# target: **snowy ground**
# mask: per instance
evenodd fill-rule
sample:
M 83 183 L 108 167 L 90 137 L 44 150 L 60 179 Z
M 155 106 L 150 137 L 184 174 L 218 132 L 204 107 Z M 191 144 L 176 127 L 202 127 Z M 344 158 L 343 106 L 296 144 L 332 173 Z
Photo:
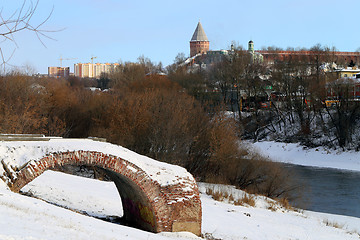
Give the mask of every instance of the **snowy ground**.
M 267 141 L 257 142 L 253 144 L 248 144 L 249 147 L 257 150 L 263 155 L 269 157 L 272 161 L 276 161 L 281 162 L 299 165 L 308 166 L 327 168 L 334 168 L 339 169 L 356 171 L 360 171 L 360 152 L 351 151 L 343 152 L 332 150 L 326 149 L 321 147 L 310 149 L 306 149 L 298 144 L 292 143 L 286 143 Z
M 279 208 L 275 211 L 267 209 L 271 201 L 263 197 L 256 197 L 256 207 L 237 206 L 227 203 L 215 201 L 209 196 L 205 194 L 207 188 L 218 189 L 233 195 L 235 199 L 242 197 L 244 193 L 230 186 L 200 184 L 200 188 L 203 211 L 203 223 L 202 230 L 203 234 L 209 234 L 218 239 L 243 239 L 254 240 L 277 239 L 340 239 L 360 239 L 360 218 L 315 213 L 306 211 L 302 212 L 289 211 Z M 120 225 L 107 222 L 91 217 L 82 215 L 64 208 L 53 205 L 42 200 L 12 193 L 0 179 L 0 239 L 52 239 L 140 239 L 200 239 L 189 233 L 168 233 L 154 234 Z M 112 215 L 122 215 L 121 204 L 115 187 L 113 183 L 84 178 L 51 171 L 47 171 L 22 189 L 23 190 L 45 200 L 67 208 L 97 216 Z M 341 228 L 327 226 L 326 222 L 335 223 Z

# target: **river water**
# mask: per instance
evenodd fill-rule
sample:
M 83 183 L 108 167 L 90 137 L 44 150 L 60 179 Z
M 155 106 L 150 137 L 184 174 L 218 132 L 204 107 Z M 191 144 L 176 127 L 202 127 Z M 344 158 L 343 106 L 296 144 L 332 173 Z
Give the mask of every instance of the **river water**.
M 360 219 L 360 172 L 323 168 L 306 167 L 297 165 L 285 164 L 285 166 L 291 170 L 294 174 L 304 185 L 303 196 L 304 194 L 304 204 L 303 208 L 314 211 L 359 217 Z

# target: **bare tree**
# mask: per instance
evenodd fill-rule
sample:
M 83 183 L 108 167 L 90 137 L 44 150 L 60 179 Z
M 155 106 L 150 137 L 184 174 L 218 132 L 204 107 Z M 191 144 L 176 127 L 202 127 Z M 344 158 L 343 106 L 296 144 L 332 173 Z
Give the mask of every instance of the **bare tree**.
M 356 87 L 355 80 L 350 78 L 343 78 L 339 79 L 336 79 L 328 83 L 327 87 L 331 90 L 332 96 L 335 100 L 333 106 L 324 105 L 326 113 L 330 121 L 327 122 L 328 131 L 332 131 L 335 136 L 335 139 L 339 146 L 344 149 L 347 147 L 354 147 L 359 148 L 359 145 L 356 140 L 356 135 L 354 134 L 358 125 L 360 117 L 360 107 L 357 101 L 357 99 L 354 93 Z
M 39 23 L 35 23 L 33 20 L 35 14 L 37 10 L 39 1 L 34 2 L 30 1 L 24 0 L 21 6 L 9 16 L 4 16 L 3 9 L 0 10 L 0 41 L 3 43 L 9 41 L 14 44 L 14 48 L 10 56 L 5 56 L 1 47 L 0 46 L 1 62 L 0 66 L 5 70 L 5 66 L 9 61 L 12 57 L 18 45 L 17 45 L 15 36 L 20 32 L 25 31 L 29 31 L 34 33 L 41 43 L 45 46 L 42 38 L 51 38 L 46 34 L 49 32 L 55 32 L 43 29 L 42 30 L 43 25 L 48 21 L 52 14 L 53 8 L 50 12 L 46 18 Z

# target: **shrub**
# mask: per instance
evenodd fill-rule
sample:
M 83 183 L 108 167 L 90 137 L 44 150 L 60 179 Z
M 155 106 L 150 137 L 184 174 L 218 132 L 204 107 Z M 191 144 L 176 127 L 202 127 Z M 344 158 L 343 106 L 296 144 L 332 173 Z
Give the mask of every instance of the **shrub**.
M 46 129 L 47 117 L 38 101 L 38 95 L 32 86 L 34 81 L 30 77 L 16 74 L 0 78 L 1 89 L 0 90 L 0 133 L 46 133 Z
M 110 142 L 121 145 L 139 153 L 166 162 L 183 166 L 195 176 L 197 180 L 212 183 L 221 183 L 234 185 L 251 193 L 256 193 L 275 198 L 285 197 L 289 199 L 292 197 L 290 193 L 295 191 L 296 187 L 289 181 L 290 175 L 278 164 L 270 162 L 257 154 L 250 154 L 247 149 L 239 147 L 238 127 L 233 119 L 228 117 L 223 111 L 214 112 L 211 116 L 204 111 L 204 106 L 186 93 L 180 86 L 161 75 L 138 76 L 132 75 L 131 80 L 121 77 L 127 83 L 107 94 L 111 100 L 108 105 L 102 105 L 103 109 L 99 115 L 92 115 L 93 123 L 90 127 L 90 135 L 107 138 Z M 125 68 L 121 74 L 126 74 Z
M 293 209 L 289 202 L 287 198 L 279 198 L 281 199 L 277 199 L 277 202 L 284 208 L 288 210 L 292 210 Z
M 121 145 L 137 152 L 162 161 L 185 166 L 192 157 L 201 155 L 201 148 L 199 142 L 208 122 L 208 118 L 194 98 L 182 92 L 178 85 L 161 76 L 158 77 L 154 76 L 148 78 L 130 83 L 125 90 L 111 93 L 113 100 L 111 104 L 106 107 L 105 114 L 95 120 L 96 124 L 92 127 L 91 134 L 95 136 L 105 137 L 111 142 Z
M 277 210 L 276 202 L 272 201 L 268 201 L 269 206 L 268 204 L 268 210 L 275 211 Z

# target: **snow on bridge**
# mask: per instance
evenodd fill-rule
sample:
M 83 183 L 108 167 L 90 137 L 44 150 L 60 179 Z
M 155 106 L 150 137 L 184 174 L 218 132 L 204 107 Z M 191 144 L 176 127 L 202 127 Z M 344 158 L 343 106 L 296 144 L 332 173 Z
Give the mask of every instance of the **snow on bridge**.
M 181 167 L 160 162 L 136 153 L 117 145 L 88 139 L 75 139 L 47 138 L 39 136 L 24 139 L 20 136 L 2 136 L 0 138 L 0 178 L 6 182 L 12 191 L 18 192 L 28 183 L 47 170 L 62 170 L 64 166 L 81 166 L 96 167 L 102 169 L 114 182 L 119 192 L 122 201 L 125 221 L 148 231 L 157 232 L 168 231 L 172 232 L 187 231 L 200 235 L 201 231 L 201 203 L 198 189 L 195 181 L 191 174 Z

